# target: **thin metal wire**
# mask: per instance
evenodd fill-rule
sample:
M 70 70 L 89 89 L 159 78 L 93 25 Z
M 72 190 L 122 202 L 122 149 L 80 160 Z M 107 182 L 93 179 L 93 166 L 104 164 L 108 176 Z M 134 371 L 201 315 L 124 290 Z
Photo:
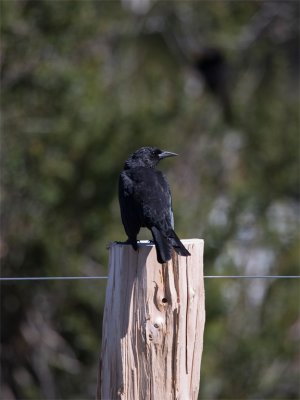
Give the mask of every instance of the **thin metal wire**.
M 65 276 L 67 277 L 61 276 L 53 276 L 51 277 L 2 277 L 0 278 L 0 282 L 3 281 L 41 281 L 62 280 L 92 280 L 98 279 L 96 280 L 102 279 L 106 279 L 109 277 L 107 276 Z
M 300 276 L 294 276 L 286 275 L 288 276 L 276 275 L 244 275 L 240 276 L 230 275 L 222 275 L 218 276 L 204 276 L 204 278 L 231 278 L 254 279 L 258 279 L 256 278 L 263 279 L 295 279 L 300 278 Z
M 49 281 L 56 280 L 56 281 L 63 280 L 61 281 L 68 280 L 92 280 L 107 279 L 109 276 L 65 276 L 67 277 L 61 276 L 54 276 L 50 277 L 0 277 L 0 282 L 29 281 Z M 221 279 L 219 278 L 240 279 L 299 279 L 300 276 L 294 275 L 205 275 L 204 278 L 214 278 Z

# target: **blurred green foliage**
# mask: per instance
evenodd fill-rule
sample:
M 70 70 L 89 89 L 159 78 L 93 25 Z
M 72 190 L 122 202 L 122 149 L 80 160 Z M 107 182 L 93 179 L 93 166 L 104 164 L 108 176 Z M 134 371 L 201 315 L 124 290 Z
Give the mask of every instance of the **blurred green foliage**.
M 117 196 L 118 174 L 128 154 L 140 146 L 153 145 L 180 153 L 180 157 L 161 166 L 166 172 L 172 188 L 177 231 L 181 237 L 203 237 L 205 241 L 205 270 L 207 274 L 299 275 L 299 4 L 295 2 L 153 2 L 143 1 L 103 2 L 99 1 L 1 0 L 2 70 L 2 123 L 1 152 L 2 207 L 1 276 L 106 275 L 107 260 L 106 242 L 125 239 L 120 220 Z M 1 284 L 1 329 L 2 397 L 8 399 L 94 398 L 106 281 Z M 207 317 L 201 376 L 200 399 L 295 399 L 299 397 L 299 285 L 297 280 L 218 280 L 205 280 Z M 228 61 L 228 76 L 224 74 L 233 112 L 233 120 L 226 124 L 218 96 L 208 90 L 204 77 L 193 65 L 194 54 L 204 52 L 205 47 L 216 47 Z

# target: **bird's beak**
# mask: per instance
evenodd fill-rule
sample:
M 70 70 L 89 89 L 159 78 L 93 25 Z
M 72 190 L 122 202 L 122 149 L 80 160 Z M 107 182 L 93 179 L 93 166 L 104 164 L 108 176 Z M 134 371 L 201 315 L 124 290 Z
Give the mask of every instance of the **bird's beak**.
M 179 155 L 176 153 L 171 152 L 167 151 L 161 151 L 163 152 L 159 154 L 159 159 L 163 159 L 168 157 L 177 156 Z

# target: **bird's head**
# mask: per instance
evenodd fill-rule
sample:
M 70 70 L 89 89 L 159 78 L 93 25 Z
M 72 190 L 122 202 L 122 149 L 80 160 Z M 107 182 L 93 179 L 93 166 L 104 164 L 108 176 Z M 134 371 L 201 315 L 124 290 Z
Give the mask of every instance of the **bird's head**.
M 142 147 L 134 152 L 128 159 L 125 163 L 125 169 L 136 167 L 142 167 L 153 168 L 157 165 L 159 161 L 165 158 L 173 156 L 177 156 L 178 154 L 172 152 L 161 150 L 157 148 L 153 147 Z

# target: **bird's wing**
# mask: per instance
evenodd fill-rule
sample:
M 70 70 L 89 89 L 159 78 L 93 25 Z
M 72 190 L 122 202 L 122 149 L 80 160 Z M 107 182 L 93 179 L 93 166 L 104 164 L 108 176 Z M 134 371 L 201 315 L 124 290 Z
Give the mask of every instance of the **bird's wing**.
M 122 222 L 124 226 L 126 233 L 129 238 L 135 239 L 139 231 L 141 226 L 140 217 L 141 212 L 141 208 L 136 202 L 134 194 L 134 186 L 135 184 L 128 171 L 124 171 L 120 173 L 119 182 L 119 199 L 121 215 Z
M 134 183 L 132 197 L 136 206 L 136 210 L 139 216 L 141 222 L 141 226 L 145 226 L 149 228 L 156 226 L 161 232 L 166 234 L 173 227 L 173 215 L 171 203 L 171 195 L 169 186 L 164 176 L 161 172 L 154 169 L 146 168 L 136 168 L 131 171 L 130 177 Z

